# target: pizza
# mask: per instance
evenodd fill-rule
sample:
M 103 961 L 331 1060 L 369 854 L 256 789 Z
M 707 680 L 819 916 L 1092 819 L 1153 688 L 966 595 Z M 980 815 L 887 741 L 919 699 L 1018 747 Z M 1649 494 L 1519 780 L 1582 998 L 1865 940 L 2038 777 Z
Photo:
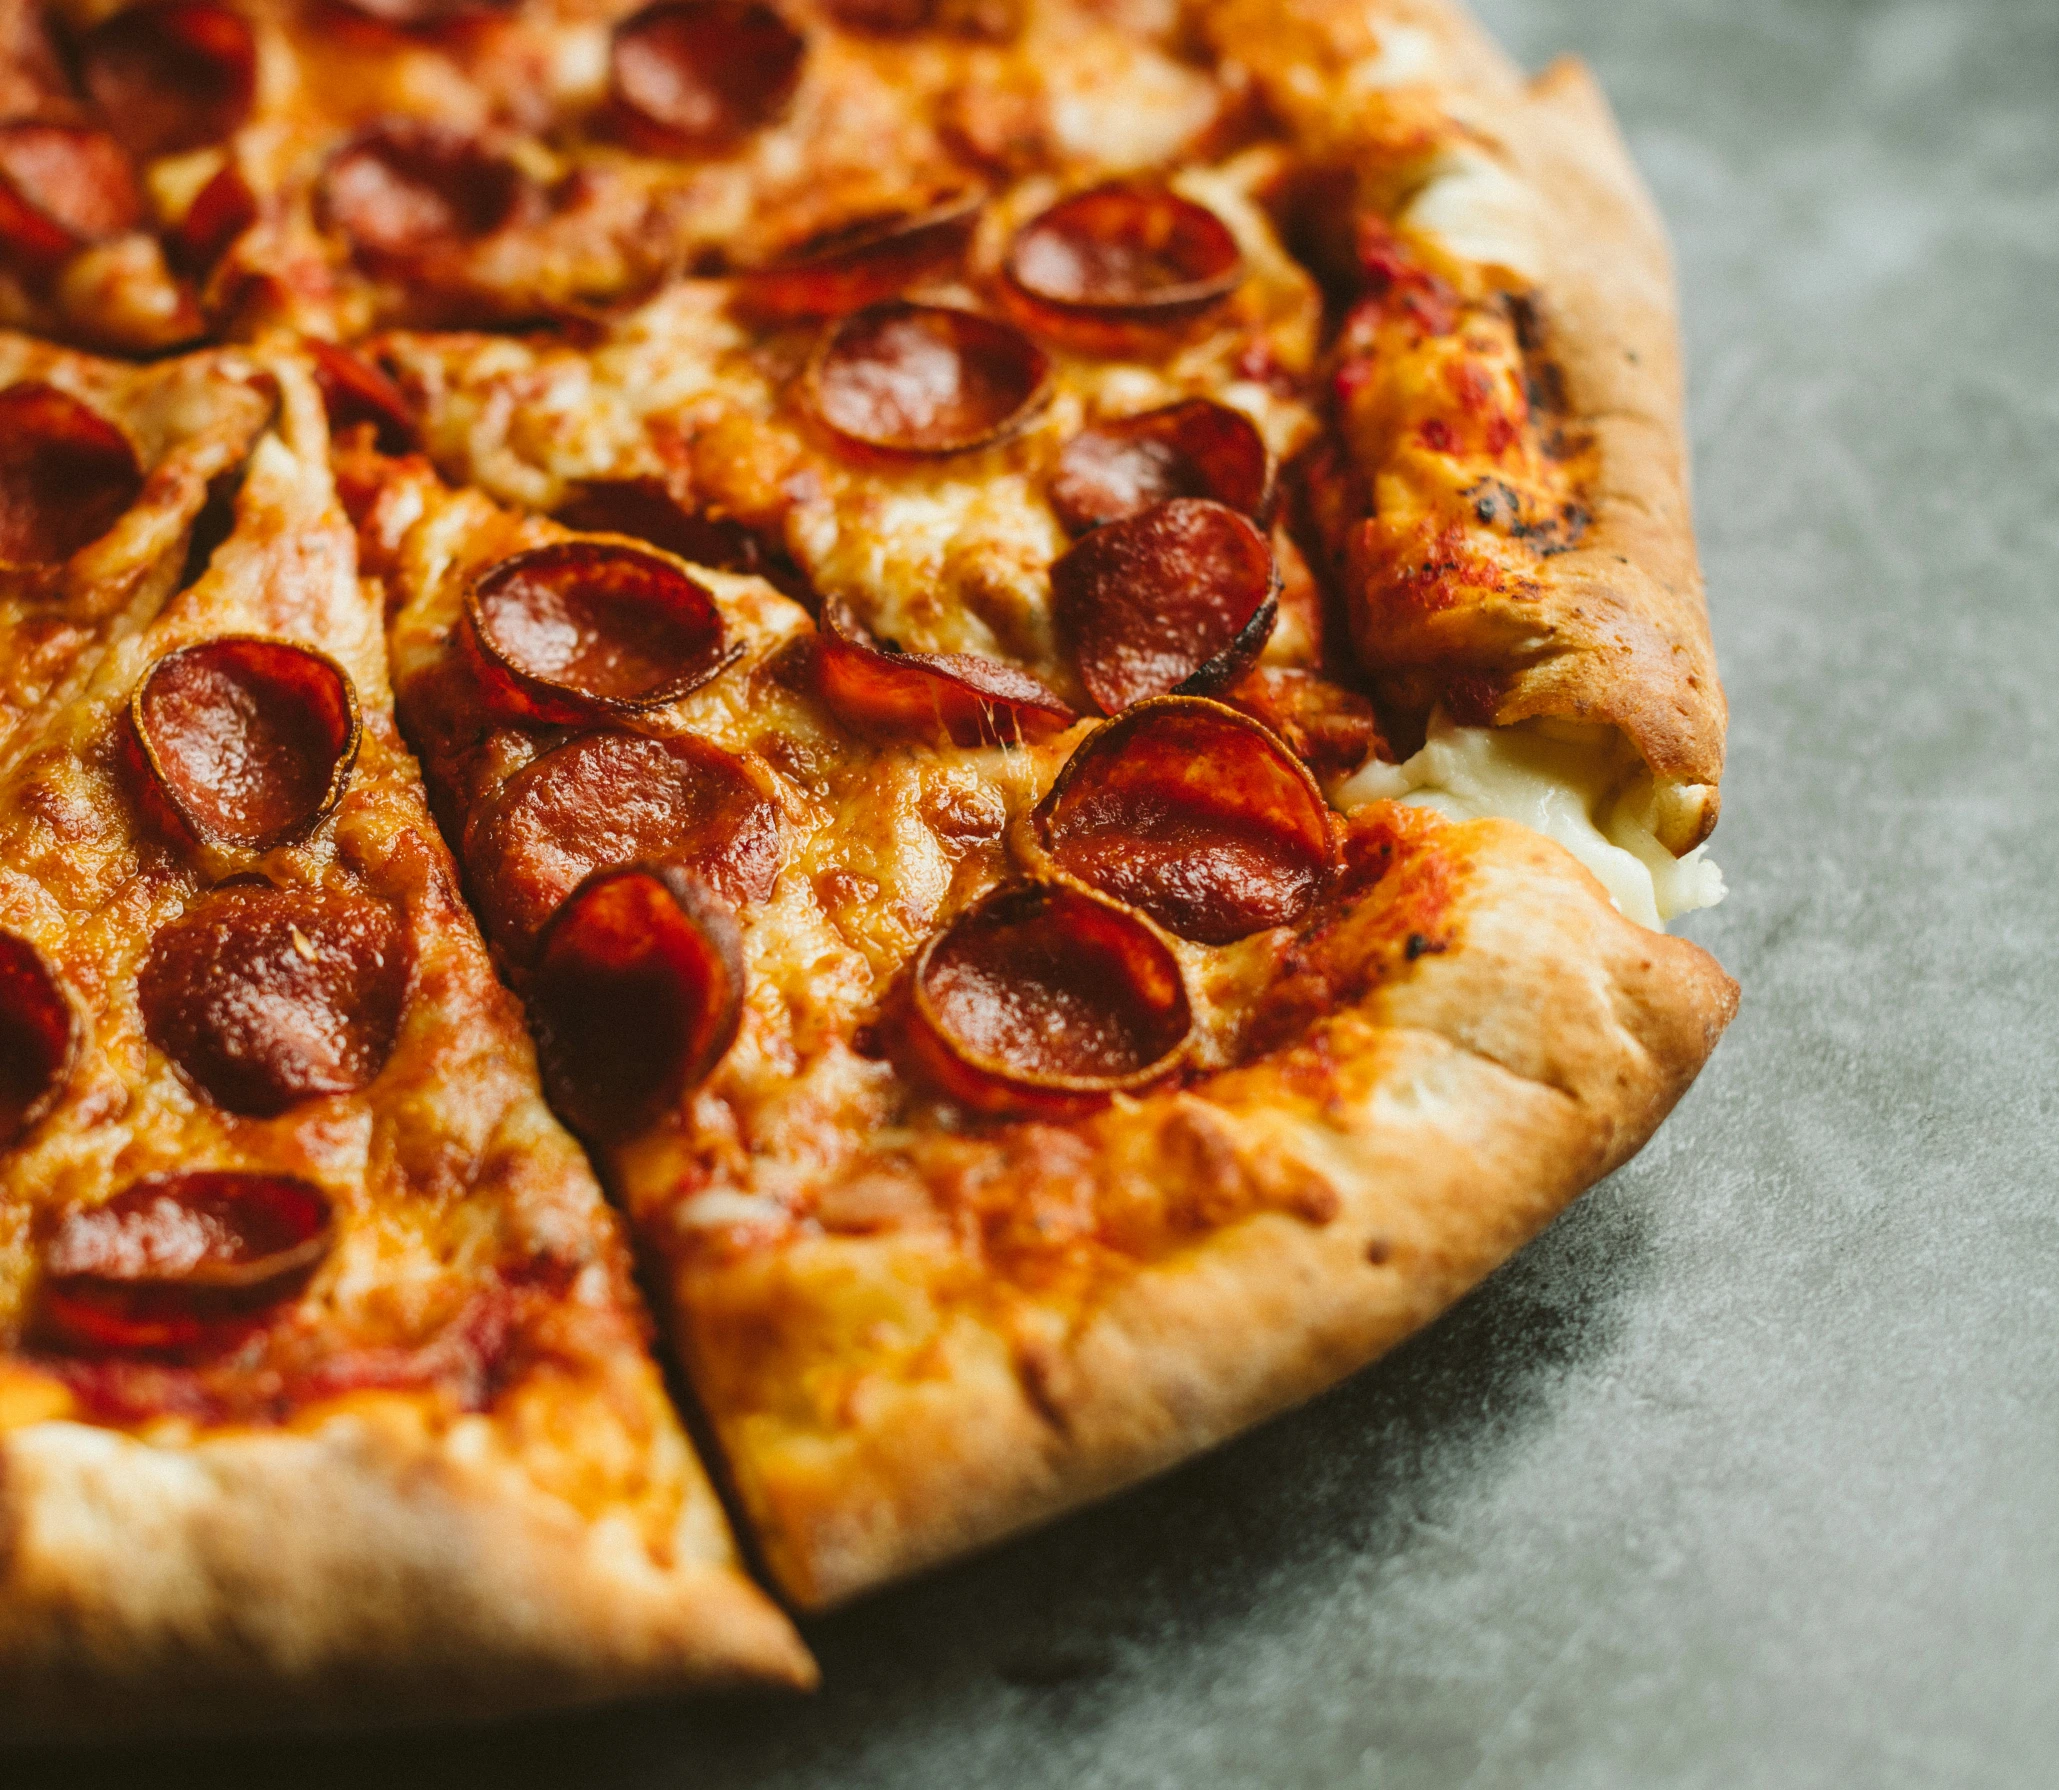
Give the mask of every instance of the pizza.
M 1711 902 L 1725 721 L 1688 512 L 1673 291 L 1663 233 L 1589 74 L 1569 60 L 1525 80 L 1448 0 L 330 0 L 12 0 L 0 17 L 0 1703 L 23 1733 L 342 1723 L 479 1715 L 724 1684 L 813 1681 L 792 1622 L 1167 1468 L 1338 1380 L 1438 1314 L 1649 1138 L 1716 1047 L 1737 990 L 1669 921 Z

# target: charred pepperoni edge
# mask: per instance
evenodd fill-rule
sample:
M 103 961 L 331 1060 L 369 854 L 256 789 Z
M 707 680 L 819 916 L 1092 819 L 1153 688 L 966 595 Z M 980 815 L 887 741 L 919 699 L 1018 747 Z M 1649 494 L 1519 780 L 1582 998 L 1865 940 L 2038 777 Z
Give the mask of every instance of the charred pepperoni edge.
M 1072 437 L 1062 449 L 1048 489 L 1051 504 L 1068 531 L 1076 535 L 1139 513 L 1156 502 L 1183 496 L 1208 498 L 1264 523 L 1274 500 L 1275 467 L 1262 435 L 1247 415 L 1211 399 L 1193 398 L 1130 416 L 1103 420 Z M 1171 477 L 1140 502 L 1132 503 L 1112 490 L 1105 463 L 1156 445 L 1172 457 Z
M 284 890 L 256 879 L 220 886 L 157 931 L 136 981 L 146 1035 L 192 1085 L 223 1111 L 270 1118 L 307 1099 L 358 1092 L 378 1077 L 397 1042 L 412 970 L 404 918 L 391 904 L 373 897 L 302 888 Z M 292 1026 L 254 1041 L 251 1020 L 265 1011 L 264 996 L 285 993 L 269 983 L 289 951 L 319 970 L 323 950 L 347 967 L 319 979 L 311 991 L 326 1009 L 317 1016 L 302 1003 L 302 1021 L 322 1020 L 325 1041 L 347 1033 L 341 1064 L 315 1062 Z M 304 977 L 307 972 L 287 964 L 288 976 Z M 224 1037 L 240 1018 L 242 1035 Z
M 1259 909 L 1248 898 L 1241 912 L 1210 917 L 1195 911 L 1195 902 L 1107 886 L 1101 892 L 1140 908 L 1168 930 L 1203 944 L 1224 945 L 1267 927 L 1292 924 L 1315 902 L 1337 861 L 1337 842 L 1330 809 L 1313 777 L 1281 740 L 1260 723 L 1222 704 L 1192 697 L 1167 696 L 1142 701 L 1095 729 L 1076 748 L 1031 817 L 1038 841 L 1061 871 L 1100 888 L 1084 859 L 1068 851 L 1075 818 L 1085 803 L 1136 804 L 1133 823 L 1097 816 L 1092 829 L 1125 832 L 1137 848 L 1122 870 L 1143 862 L 1155 817 L 1198 828 L 1212 824 L 1252 852 L 1271 847 L 1288 870 L 1306 874 L 1304 897 L 1292 905 Z M 1243 799 L 1231 814 L 1229 795 L 1258 781 L 1267 788 L 1266 800 Z M 1197 786 L 1180 773 L 1205 756 L 1212 773 Z M 1295 793 L 1283 800 L 1282 782 Z
M 551 919 L 542 936 L 527 995 L 545 1074 L 555 1105 L 582 1135 L 616 1142 L 648 1126 L 710 1074 L 734 1041 L 741 1023 L 745 972 L 740 931 L 730 908 L 696 879 L 675 866 L 640 864 L 599 871 L 582 882 Z M 628 1060 L 598 1066 L 578 1060 L 582 1045 L 598 1034 L 599 1010 L 591 1010 L 584 1027 L 568 1013 L 568 1004 L 609 998 L 602 977 L 635 978 L 640 970 L 651 986 L 649 994 L 667 1002 L 677 1023 L 672 1039 L 653 1040 L 646 1030 L 620 1040 L 648 1064 L 647 1051 L 665 1046 L 642 1090 L 627 1087 Z M 643 905 L 642 916 L 611 916 L 609 909 L 626 897 Z M 636 1000 L 634 991 L 617 988 L 612 997 L 618 1003 Z
M 758 0 L 655 0 L 614 27 L 610 47 L 610 92 L 616 128 L 633 146 L 653 154 L 706 152 L 725 147 L 775 118 L 785 109 L 799 81 L 807 42 L 775 8 Z M 662 112 L 663 94 L 652 92 L 645 77 L 655 63 L 683 64 L 721 116 L 710 128 L 696 128 Z
M 127 709 L 128 743 L 140 789 L 163 822 L 202 845 L 263 851 L 308 835 L 335 809 L 348 785 L 361 743 L 362 723 L 355 683 L 338 663 L 315 649 L 280 639 L 251 635 L 222 635 L 167 652 L 151 664 L 135 687 Z M 291 820 L 262 834 L 240 836 L 219 830 L 201 818 L 170 780 L 147 714 L 152 686 L 171 669 L 195 657 L 227 657 L 269 668 L 259 675 L 276 690 L 298 688 L 300 704 L 328 723 L 330 766 L 319 797 Z
M 385 372 L 350 351 L 312 337 L 304 337 L 301 342 L 312 361 L 315 378 L 324 403 L 332 436 L 368 423 L 374 430 L 374 446 L 383 454 L 398 455 L 412 451 L 420 442 L 416 424 L 404 393 Z
M 988 197 L 983 188 L 953 190 L 914 209 L 858 219 L 794 244 L 770 260 L 737 270 L 737 295 L 744 307 L 768 318 L 795 318 L 843 314 L 896 296 L 920 277 L 960 258 Z
M 912 654 L 885 649 L 871 637 L 848 606 L 832 598 L 823 603 L 821 615 L 820 693 L 825 704 L 847 728 L 924 737 L 939 735 L 960 746 L 1005 745 L 1047 737 L 1074 724 L 1078 715 L 1037 679 L 1007 664 L 969 654 Z
M 720 896 L 739 906 L 768 899 L 783 863 L 777 804 L 752 774 L 744 759 L 687 732 L 660 737 L 615 729 L 575 735 L 542 753 L 508 778 L 492 801 L 476 809 L 464 835 L 464 855 L 477 905 L 497 947 L 516 962 L 527 961 L 556 907 L 510 895 L 505 879 L 521 862 L 508 834 L 525 805 L 539 796 L 546 809 L 569 793 L 576 809 L 597 758 L 602 779 L 631 770 L 615 754 L 654 755 L 693 766 L 694 776 L 724 786 L 713 794 L 710 818 L 717 830 L 696 838 L 693 827 L 670 849 L 658 849 L 651 840 L 617 857 L 588 852 L 589 841 L 569 841 L 542 825 L 535 828 L 568 854 L 583 857 L 589 866 L 580 879 L 635 863 L 675 863 L 708 884 Z
M 76 1008 L 58 975 L 32 943 L 9 930 L 0 929 L 0 1149 L 11 1147 L 49 1112 L 63 1093 L 82 1047 L 82 1029 Z
M 1056 619 L 1073 648 L 1086 689 L 1103 711 L 1113 714 L 1137 701 L 1159 694 L 1213 695 L 1233 685 L 1256 663 L 1277 621 L 1281 576 L 1265 536 L 1244 515 L 1206 499 L 1174 499 L 1088 533 L 1052 564 L 1050 573 Z M 1245 571 L 1265 568 L 1253 608 L 1228 639 L 1199 657 L 1192 671 L 1166 688 L 1132 689 L 1099 663 L 1096 648 L 1112 639 L 1108 626 L 1118 603 L 1127 603 L 1148 624 L 1181 600 L 1184 588 L 1140 592 L 1122 562 L 1132 555 L 1149 564 L 1152 531 L 1174 527 L 1188 534 L 1203 526 L 1228 533 L 1223 538 L 1235 543 Z
M 75 1209 L 60 1218 L 44 1250 L 44 1273 L 32 1329 L 38 1341 L 71 1351 L 181 1356 L 218 1350 L 263 1324 L 282 1303 L 298 1295 L 335 1242 L 333 1204 L 315 1184 L 292 1175 L 228 1170 L 198 1170 L 161 1174 L 136 1183 L 101 1206 Z M 120 1226 L 130 1212 L 143 1217 L 166 1197 L 240 1234 L 238 1255 L 172 1272 L 141 1262 L 108 1261 L 108 1253 L 121 1251 Z
M 382 267 L 418 271 L 423 257 L 464 247 L 541 213 L 544 201 L 540 189 L 517 165 L 488 151 L 474 134 L 436 121 L 391 116 L 369 124 L 336 149 L 324 167 L 317 190 L 317 215 L 324 225 L 342 231 L 362 258 Z M 402 180 L 430 189 L 445 206 L 464 220 L 461 229 L 404 236 L 376 229 L 372 213 L 382 203 L 378 198 L 338 199 L 339 177 L 361 156 L 380 161 Z
M 216 265 L 235 241 L 259 219 L 257 197 L 233 160 L 226 163 L 201 189 L 167 239 L 167 250 L 176 268 L 190 277 L 202 278 Z
M 742 644 L 728 642 L 725 620 L 712 594 L 671 557 L 626 541 L 578 539 L 527 549 L 495 564 L 475 578 L 465 594 L 462 643 L 494 705 L 518 719 L 558 724 L 631 719 L 676 701 L 713 680 L 742 656 Z M 526 576 L 548 580 L 561 573 L 572 576 L 608 561 L 633 563 L 656 581 L 657 602 L 671 606 L 674 621 L 688 631 L 699 627 L 706 639 L 673 676 L 634 697 L 611 696 L 518 664 L 490 622 L 489 607 L 507 586 Z
M 1140 333 L 1174 329 L 1192 322 L 1234 292 L 1244 275 L 1242 254 L 1231 231 L 1214 212 L 1165 188 L 1113 180 L 1061 199 L 1017 230 L 1003 261 L 1001 288 L 1011 307 L 1032 327 L 1090 353 L 1120 352 L 1138 341 Z M 1098 244 L 1145 231 L 1154 223 L 1170 231 L 1187 231 L 1190 267 L 1185 278 L 1152 289 L 1131 288 L 1126 296 L 1087 297 L 1056 291 L 1023 264 L 1042 239 Z
M 56 557 L 9 558 L 6 534 L 0 532 L 0 568 L 44 569 L 61 565 L 80 549 L 103 535 L 140 495 L 144 480 L 133 446 L 121 429 L 66 391 L 40 381 L 21 381 L 0 390 L 0 514 L 10 527 L 19 509 L 38 511 L 27 532 L 55 536 Z M 47 515 L 57 506 L 55 495 L 38 488 L 60 471 L 66 488 L 57 530 L 50 528 Z
M 109 133 L 90 126 L 25 118 L 0 124 L 0 262 L 8 262 L 33 279 L 48 279 L 79 249 L 137 227 L 145 215 L 144 197 L 127 154 Z M 69 164 L 62 194 L 53 194 L 49 180 L 39 178 L 32 191 L 18 170 L 20 147 L 34 137 L 68 145 Z M 90 188 L 87 205 L 98 205 L 97 214 L 76 202 Z
M 1049 359 L 1026 336 L 1004 321 L 961 309 L 891 301 L 854 312 L 825 332 L 809 364 L 807 382 L 812 412 L 841 440 L 873 452 L 894 456 L 941 457 L 967 452 L 1008 439 L 1025 428 L 1047 401 L 1052 387 Z M 921 440 L 860 431 L 853 416 L 840 421 L 831 414 L 825 382 L 846 359 L 863 361 L 861 343 L 887 326 L 903 319 L 920 319 L 933 334 L 940 331 L 952 337 L 951 346 L 965 365 L 982 352 L 1011 359 L 1007 386 L 996 386 L 997 395 L 1013 397 L 1006 410 L 995 407 L 981 425 L 959 434 Z
M 1067 877 L 1051 877 L 1000 886 L 930 936 L 919 949 L 910 968 L 903 1041 L 911 1069 L 954 1103 L 991 1116 L 1072 1117 L 1096 1110 L 1116 1094 L 1140 1092 L 1178 1070 L 1192 1042 L 1192 1010 L 1178 959 L 1156 926 L 1143 914 Z M 1004 929 L 1064 922 L 1069 910 L 1074 931 L 1094 924 L 1110 957 L 1121 953 L 1129 979 L 1120 996 L 1126 1004 L 1140 999 L 1141 962 L 1169 981 L 1175 998 L 1146 1020 L 1165 1032 L 1176 1022 L 1178 1034 L 1148 1062 L 1123 1075 L 1071 1075 L 1023 1069 L 976 1053 L 950 1033 L 930 989 L 939 954 L 970 928 Z
M 134 154 L 145 159 L 200 148 L 226 139 L 248 119 L 255 97 L 257 57 L 254 31 L 244 14 L 209 0 L 144 0 L 113 14 L 82 37 L 77 52 L 81 83 L 116 137 Z

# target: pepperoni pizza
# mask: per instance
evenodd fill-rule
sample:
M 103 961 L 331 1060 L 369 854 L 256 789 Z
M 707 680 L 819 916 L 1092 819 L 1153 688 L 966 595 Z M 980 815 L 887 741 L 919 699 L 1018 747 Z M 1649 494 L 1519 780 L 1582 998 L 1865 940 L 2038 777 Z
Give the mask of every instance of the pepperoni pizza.
M 1725 722 L 1688 520 L 1670 277 L 1660 228 L 1584 70 L 1521 79 L 1447 0 L 456 0 L 11 0 L 1 18 L 0 404 L 0 1708 L 43 1727 L 359 1719 L 492 1710 L 813 1671 L 786 1620 L 737 1565 L 724 1514 L 666 1398 L 628 1264 L 634 1251 L 758 1559 L 786 1602 L 820 1609 L 1154 1472 L 1333 1382 L 1436 1314 L 1647 1139 L 1715 1047 L 1736 990 L 1666 919 L 1708 902 Z

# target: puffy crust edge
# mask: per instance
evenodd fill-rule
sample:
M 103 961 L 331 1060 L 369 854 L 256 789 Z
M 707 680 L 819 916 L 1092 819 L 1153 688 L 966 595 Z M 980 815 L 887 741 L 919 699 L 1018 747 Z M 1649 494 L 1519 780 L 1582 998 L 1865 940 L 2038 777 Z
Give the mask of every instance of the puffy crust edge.
M 1482 820 L 1454 831 L 1470 881 L 1458 943 L 1318 1028 L 1353 1088 L 1344 1104 L 1312 1123 L 1290 1089 L 1265 1085 L 1277 1058 L 1251 1070 L 1225 1128 L 1238 1165 L 1273 1170 L 1289 1159 L 1336 1195 L 1327 1223 L 1264 1211 L 1136 1274 L 1022 1371 L 1016 1343 L 992 1328 L 953 1339 L 950 1372 L 869 1399 L 853 1428 L 775 1445 L 728 1433 L 738 1487 L 774 1577 L 802 1607 L 822 1608 L 1148 1477 L 1335 1383 L 1437 1315 L 1645 1142 L 1703 1065 L 1736 1007 L 1736 985 L 1703 950 L 1625 921 L 1592 877 L 1557 846 L 1511 823 Z
M 433 1435 L 402 1401 L 370 1399 L 305 1431 L 249 1432 L 165 1445 L 66 1421 L 32 1424 L 0 1437 L 0 1729 L 18 1741 L 482 1719 L 636 1695 L 751 1682 L 812 1686 L 816 1668 L 787 1622 L 711 1541 L 683 1532 L 673 1561 L 657 1562 L 626 1521 L 592 1520 L 526 1482 L 474 1418 Z

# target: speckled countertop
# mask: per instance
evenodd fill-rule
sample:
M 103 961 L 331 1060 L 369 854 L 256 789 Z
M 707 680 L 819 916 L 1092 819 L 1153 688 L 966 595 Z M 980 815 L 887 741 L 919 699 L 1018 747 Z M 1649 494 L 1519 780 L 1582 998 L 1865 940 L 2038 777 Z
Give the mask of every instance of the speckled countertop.
M 1431 1331 L 1313 1406 L 1110 1506 L 812 1627 L 829 1686 L 816 1700 L 620 1712 L 482 1735 L 0 1762 L 9 1786 L 433 1786 L 1095 1787 L 2048 1785 L 2059 1782 L 2059 377 L 2059 0 L 1484 0 L 1487 18 L 1528 63 L 1573 48 L 1596 63 L 1674 230 L 1682 264 L 1703 545 L 1734 720 L 1718 855 L 1734 893 L 1688 926 L 1744 983 L 1743 1013 L 1697 1088 L 1651 1148 Z

